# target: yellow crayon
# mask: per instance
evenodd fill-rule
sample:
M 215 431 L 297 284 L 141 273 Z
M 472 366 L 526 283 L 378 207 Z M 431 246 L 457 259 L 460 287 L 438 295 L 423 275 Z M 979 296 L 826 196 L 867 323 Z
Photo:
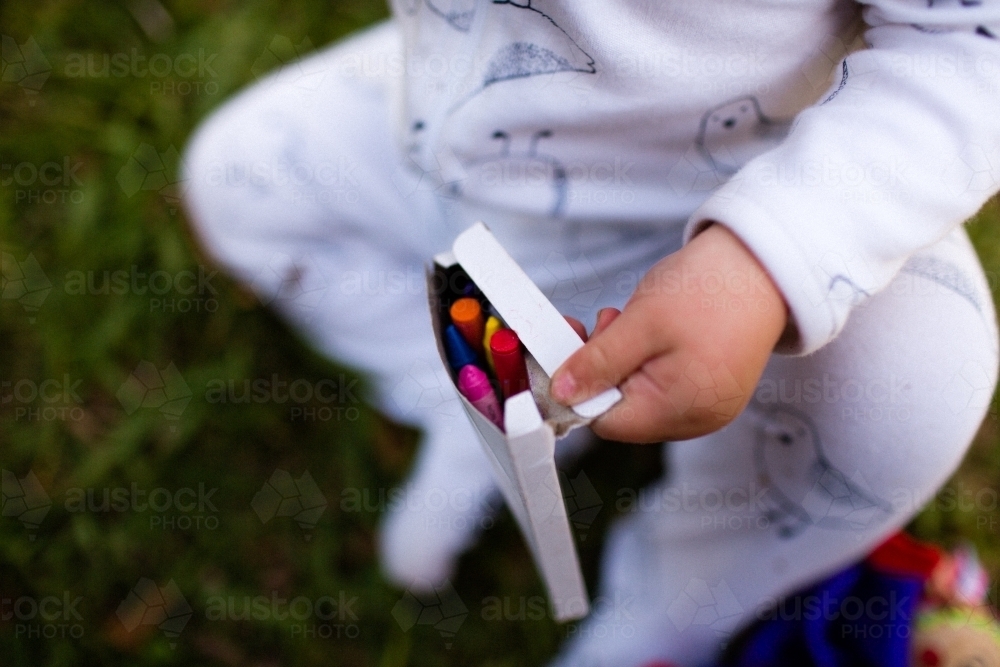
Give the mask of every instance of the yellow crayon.
M 498 318 L 491 315 L 486 321 L 484 329 L 483 346 L 488 363 L 491 369 L 495 372 L 495 367 L 491 349 L 490 348 L 490 341 L 494 333 L 495 333 L 504 327 Z

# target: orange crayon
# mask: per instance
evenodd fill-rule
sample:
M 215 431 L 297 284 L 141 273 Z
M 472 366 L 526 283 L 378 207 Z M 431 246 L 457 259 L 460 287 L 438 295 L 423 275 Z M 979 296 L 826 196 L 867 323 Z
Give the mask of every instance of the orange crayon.
M 452 321 L 463 337 L 474 350 L 481 350 L 485 327 L 482 309 L 478 300 L 470 297 L 466 297 L 457 300 L 453 303 L 449 311 Z

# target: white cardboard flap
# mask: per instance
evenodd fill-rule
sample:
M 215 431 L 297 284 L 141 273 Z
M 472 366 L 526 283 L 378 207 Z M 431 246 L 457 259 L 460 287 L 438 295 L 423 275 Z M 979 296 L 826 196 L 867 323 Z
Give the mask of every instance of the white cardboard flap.
M 560 623 L 581 618 L 589 614 L 589 603 L 554 461 L 555 436 L 551 426 L 543 420 L 531 392 L 525 391 L 510 398 L 505 402 L 504 413 L 506 436 L 462 396 L 462 404 L 474 425 L 494 472 L 494 477 L 527 543 L 545 586 L 555 620 Z
M 581 618 L 589 612 L 589 604 L 554 462 L 555 437 L 551 427 L 543 421 L 530 391 L 525 391 L 506 400 L 504 411 L 509 451 L 515 460 L 515 469 L 518 477 L 517 486 L 529 526 L 526 534 L 536 562 L 546 586 L 555 618 L 559 622 Z
M 463 397 L 459 394 L 462 404 L 478 434 L 484 447 L 484 451 L 494 470 L 494 477 L 508 506 L 515 518 L 533 553 L 537 553 L 536 535 L 532 529 L 533 522 L 529 520 L 528 509 L 525 499 L 527 491 L 519 486 L 521 477 L 518 473 L 519 457 L 511 452 L 508 440 L 494 425 Z M 542 437 L 541 429 L 535 431 L 538 437 Z
M 517 264 L 482 222 L 477 222 L 458 236 L 453 244 L 453 252 L 462 268 L 487 298 L 509 327 L 516 332 L 521 341 L 546 373 L 550 376 L 575 352 L 583 346 L 583 342 L 565 319 Z M 587 419 L 593 419 L 609 409 L 622 398 L 620 390 L 612 388 L 573 407 L 574 412 Z

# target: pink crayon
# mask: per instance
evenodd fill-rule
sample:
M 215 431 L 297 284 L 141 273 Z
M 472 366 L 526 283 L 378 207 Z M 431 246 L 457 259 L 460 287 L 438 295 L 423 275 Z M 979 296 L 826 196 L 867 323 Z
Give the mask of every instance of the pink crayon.
M 468 364 L 461 368 L 458 375 L 458 389 L 476 408 L 503 432 L 503 419 L 502 410 L 487 376 L 484 371 L 472 364 Z

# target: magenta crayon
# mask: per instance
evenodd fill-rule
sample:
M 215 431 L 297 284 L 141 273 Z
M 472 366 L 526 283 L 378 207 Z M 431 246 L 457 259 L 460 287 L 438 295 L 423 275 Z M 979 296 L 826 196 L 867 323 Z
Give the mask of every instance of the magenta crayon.
M 516 333 L 509 329 L 503 329 L 498 331 L 491 337 L 490 342 L 491 351 L 497 376 L 499 380 L 504 399 L 521 392 L 529 389 L 527 372 L 520 341 Z
M 463 367 L 458 373 L 458 387 L 461 393 L 485 416 L 503 432 L 503 417 L 500 405 L 488 378 L 484 371 L 474 365 L 470 364 Z

